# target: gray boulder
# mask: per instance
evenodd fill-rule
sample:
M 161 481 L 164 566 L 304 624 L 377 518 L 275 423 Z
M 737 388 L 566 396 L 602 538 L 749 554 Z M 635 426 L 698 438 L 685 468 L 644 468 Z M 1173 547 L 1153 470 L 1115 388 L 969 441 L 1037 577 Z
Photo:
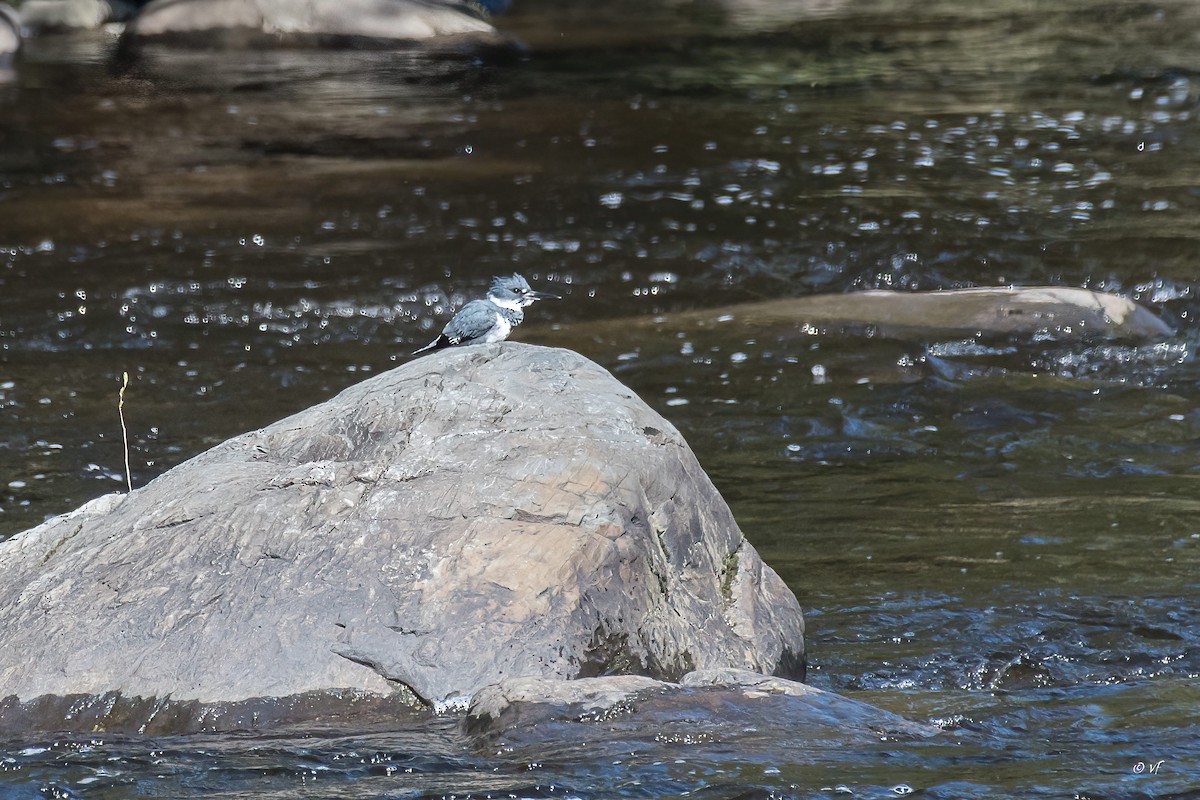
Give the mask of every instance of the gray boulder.
M 803 619 L 796 598 L 749 544 L 679 432 L 599 366 L 572 352 L 509 342 L 450 349 L 416 360 L 350 388 L 328 402 L 210 449 L 130 494 L 106 496 L 0 544 L 0 696 L 23 701 L 42 696 L 105 693 L 211 703 L 338 689 L 381 695 L 410 691 L 427 705 L 458 704 L 484 686 L 512 677 L 570 678 L 633 673 L 672 681 L 695 669 L 737 668 L 801 679 L 804 671 Z
M 407 42 L 476 42 L 480 44 L 500 44 L 505 41 L 491 24 L 469 11 L 466 5 L 427 0 L 225 0 L 153 0 L 127 26 L 126 37 L 137 40 L 171 37 L 234 44 L 296 43 L 319 37 L 329 37 Z

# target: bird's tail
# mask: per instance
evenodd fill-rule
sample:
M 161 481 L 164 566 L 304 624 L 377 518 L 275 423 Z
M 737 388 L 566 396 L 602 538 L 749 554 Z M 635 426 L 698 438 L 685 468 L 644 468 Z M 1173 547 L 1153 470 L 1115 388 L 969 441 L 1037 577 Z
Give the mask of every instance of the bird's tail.
M 439 349 L 448 345 L 450 340 L 443 334 L 437 337 L 437 338 L 427 345 L 417 350 L 413 351 L 412 355 L 420 354 L 429 351 Z

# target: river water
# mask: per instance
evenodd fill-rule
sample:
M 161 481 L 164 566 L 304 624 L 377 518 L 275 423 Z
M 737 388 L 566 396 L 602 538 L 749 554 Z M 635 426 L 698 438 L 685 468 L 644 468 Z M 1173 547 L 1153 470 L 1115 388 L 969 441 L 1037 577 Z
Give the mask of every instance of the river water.
M 898 797 L 1200 797 L 1200 502 L 1197 491 L 1200 189 L 1200 7 L 1188 2 L 892 2 L 562 3 L 528 0 L 500 23 L 528 47 L 524 57 L 447 61 L 394 52 L 168 53 L 121 62 L 107 33 L 33 40 L 0 94 L 0 537 L 124 485 L 117 393 L 122 371 L 132 376 L 125 400 L 135 486 L 231 435 L 266 424 L 402 361 L 493 275 L 516 270 L 566 299 L 533 307 L 526 339 L 569 346 L 600 361 L 682 430 L 761 554 L 787 579 L 807 613 L 811 683 L 945 729 L 931 741 L 829 749 L 797 735 L 740 745 L 646 743 L 619 754 L 564 743 L 491 755 L 470 751 L 446 718 L 400 731 L 314 729 L 235 737 L 37 736 L 0 745 L 0 797 Z M 1158 342 L 1110 342 L 1058 336 L 892 339 L 827 331 L 803 335 L 682 335 L 648 343 L 590 323 L 761 299 L 868 288 L 923 289 L 1044 284 L 1125 292 L 1177 329 Z

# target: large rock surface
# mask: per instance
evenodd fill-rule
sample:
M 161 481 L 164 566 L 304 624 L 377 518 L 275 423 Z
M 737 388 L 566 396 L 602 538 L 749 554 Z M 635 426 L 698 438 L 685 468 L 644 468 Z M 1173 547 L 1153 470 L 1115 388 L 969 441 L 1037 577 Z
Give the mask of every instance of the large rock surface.
M 795 597 L 742 536 L 731 514 L 677 430 L 597 365 L 570 351 L 504 343 L 443 350 L 351 387 L 330 401 L 217 446 L 125 496 L 107 496 L 0 544 L 0 698 L 102 692 L 218 703 L 339 688 L 385 694 L 407 687 L 430 704 L 457 701 L 482 687 L 512 677 L 571 678 L 631 672 L 674 681 L 690 670 L 735 667 L 796 678 L 803 674 L 803 620 Z

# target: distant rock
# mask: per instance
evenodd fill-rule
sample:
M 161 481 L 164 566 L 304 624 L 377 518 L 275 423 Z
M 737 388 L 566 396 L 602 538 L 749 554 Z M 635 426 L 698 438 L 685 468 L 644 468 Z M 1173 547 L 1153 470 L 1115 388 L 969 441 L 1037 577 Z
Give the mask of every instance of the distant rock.
M 125 20 L 133 13 L 134 3 L 117 0 L 26 0 L 21 6 L 22 23 L 29 29 L 39 33 L 51 31 L 78 29 L 96 29 L 108 22 Z
M 1125 297 L 1071 287 L 991 287 L 925 292 L 867 291 L 780 300 L 746 306 L 732 312 L 749 324 L 767 325 L 779 322 L 807 323 L 826 326 L 869 327 L 878 334 L 903 336 L 923 332 L 953 335 L 1029 335 L 1041 332 L 1061 338 L 1145 338 L 1171 335 L 1171 329 L 1148 309 Z
M 110 495 L 0 543 L 0 696 L 15 715 L 29 711 L 17 701 L 80 694 L 227 703 L 332 690 L 406 696 L 425 704 L 452 705 L 510 676 L 560 680 L 622 673 L 675 681 L 694 669 L 738 668 L 799 679 L 804 673 L 803 619 L 795 597 L 745 540 L 728 509 L 677 430 L 603 369 L 573 352 L 510 342 L 448 349 L 371 378 L 306 411 L 216 446 L 127 495 Z
M 850 0 L 711 0 L 705 8 L 711 14 L 716 14 L 726 30 L 746 33 L 784 29 L 811 20 L 827 19 L 838 13 L 844 13 Z M 687 0 L 670 0 L 671 4 L 688 7 Z
M 126 38 L 137 41 L 161 39 L 230 46 L 259 46 L 276 44 L 339 43 L 357 40 L 382 42 L 479 45 L 490 46 L 506 44 L 507 40 L 474 9 L 487 6 L 430 0 L 255 0 L 153 0 L 127 25 Z
M 21 22 L 17 13 L 12 7 L 0 2 L 0 69 L 4 66 L 8 59 L 21 48 Z
M 460 728 L 482 749 L 537 747 L 548 743 L 612 747 L 617 752 L 670 743 L 686 744 L 693 749 L 715 741 L 727 747 L 748 739 L 768 740 L 776 750 L 797 739 L 807 748 L 836 747 L 854 740 L 878 740 L 879 736 L 924 738 L 937 734 L 938 728 L 911 722 L 881 709 L 803 684 L 742 670 L 726 669 L 691 672 L 676 684 L 638 676 L 618 676 L 569 681 L 535 678 L 511 679 L 483 689 L 475 695 Z
M 1075 340 L 1100 339 L 1153 339 L 1172 335 L 1171 328 L 1145 307 L 1125 297 L 1070 287 L 1000 287 L 922 292 L 870 291 L 812 295 L 641 318 L 587 323 L 584 339 L 610 339 L 620 347 L 625 339 L 651 340 L 649 331 L 692 332 L 712 330 L 786 334 L 790 330 L 806 337 L 813 332 L 862 333 L 894 338 L 1029 336 L 1043 334 L 1056 339 Z M 570 341 L 570 327 L 554 332 L 559 341 Z M 524 331 L 528 339 L 539 340 L 537 328 Z

